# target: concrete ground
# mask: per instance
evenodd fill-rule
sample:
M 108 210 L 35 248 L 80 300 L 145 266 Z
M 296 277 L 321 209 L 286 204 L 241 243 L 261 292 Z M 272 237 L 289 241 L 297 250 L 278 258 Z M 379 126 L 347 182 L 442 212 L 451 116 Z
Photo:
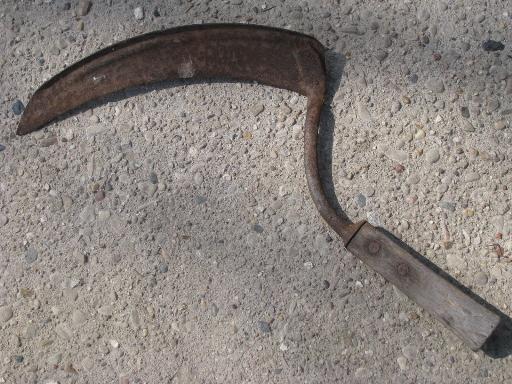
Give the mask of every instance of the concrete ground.
M 322 143 L 325 183 L 351 218 L 367 220 L 392 232 L 505 315 L 511 315 L 512 251 L 512 162 L 512 6 L 500 1 L 354 1 L 228 0 L 120 1 L 2 0 L 0 14 L 0 383 L 504 383 L 512 380 L 511 334 L 505 329 L 480 352 L 472 352 L 443 326 L 344 250 L 341 241 L 320 218 L 306 188 L 302 152 L 305 99 L 294 93 L 253 84 L 207 83 L 172 83 L 131 91 L 21 138 L 14 135 L 23 107 L 38 86 L 70 64 L 110 44 L 148 31 L 201 22 L 243 22 L 283 27 L 313 35 L 329 48 L 331 107 L 324 116 Z M 490 39 L 504 44 L 504 50 L 488 51 L 481 44 Z

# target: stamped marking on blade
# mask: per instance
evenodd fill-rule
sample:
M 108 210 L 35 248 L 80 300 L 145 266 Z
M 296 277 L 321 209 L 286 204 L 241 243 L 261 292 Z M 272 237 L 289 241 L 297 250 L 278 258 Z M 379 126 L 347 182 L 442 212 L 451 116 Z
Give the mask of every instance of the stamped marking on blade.
M 188 60 L 190 61 L 181 64 L 178 69 L 178 74 L 180 78 L 191 78 L 193 77 L 195 72 L 192 60 Z
M 103 74 L 95 76 L 92 77 L 92 81 L 97 84 L 101 82 L 105 79 L 106 79 L 106 76 Z

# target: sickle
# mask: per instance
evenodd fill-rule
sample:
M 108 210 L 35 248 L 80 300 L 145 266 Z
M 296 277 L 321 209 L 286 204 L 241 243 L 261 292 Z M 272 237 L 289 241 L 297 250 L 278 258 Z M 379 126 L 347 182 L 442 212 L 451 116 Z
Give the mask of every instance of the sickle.
M 353 223 L 345 217 L 338 215 L 327 199 L 319 175 L 317 149 L 318 129 L 326 91 L 325 48 L 313 37 L 286 30 L 251 25 L 215 24 L 186 26 L 142 35 L 108 47 L 72 65 L 42 85 L 33 95 L 25 110 L 18 127 L 17 134 L 24 135 L 39 129 L 56 118 L 89 102 L 122 90 L 159 81 L 187 78 L 203 79 L 222 78 L 243 81 L 256 81 L 262 84 L 294 91 L 308 98 L 304 135 L 306 179 L 313 201 L 321 215 L 342 239 L 346 248 L 402 291 L 451 330 L 473 350 L 479 350 L 500 322 L 499 316 L 480 304 L 456 286 L 427 266 L 415 252 L 382 230 L 364 222 Z

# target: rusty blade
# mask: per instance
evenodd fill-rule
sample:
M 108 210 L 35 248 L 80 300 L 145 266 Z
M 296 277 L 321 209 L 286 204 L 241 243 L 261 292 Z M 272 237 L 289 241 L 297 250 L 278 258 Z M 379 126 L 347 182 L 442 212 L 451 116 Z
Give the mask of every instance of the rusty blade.
M 34 93 L 25 110 L 18 127 L 17 134 L 24 135 L 41 128 L 58 117 L 90 102 L 125 89 L 166 80 L 185 79 L 205 79 L 220 78 L 244 81 L 252 81 L 297 92 L 308 97 L 308 108 L 305 127 L 305 162 L 308 185 L 315 204 L 323 218 L 331 225 L 347 244 L 363 223 L 353 224 L 345 218 L 338 215 L 328 202 L 319 178 L 316 152 L 318 127 L 326 88 L 325 47 L 313 37 L 286 30 L 246 24 L 207 24 L 181 27 L 142 35 L 105 48 L 67 68 L 44 84 Z
M 17 133 L 21 135 L 37 130 L 57 117 L 91 101 L 131 87 L 145 85 L 161 81 L 189 78 L 197 79 L 222 78 L 244 81 L 256 81 L 263 84 L 295 91 L 303 95 L 323 95 L 325 86 L 324 47 L 314 38 L 290 31 L 250 25 L 213 24 L 181 27 L 142 35 L 108 47 L 74 64 L 41 86 L 32 97 L 20 122 Z

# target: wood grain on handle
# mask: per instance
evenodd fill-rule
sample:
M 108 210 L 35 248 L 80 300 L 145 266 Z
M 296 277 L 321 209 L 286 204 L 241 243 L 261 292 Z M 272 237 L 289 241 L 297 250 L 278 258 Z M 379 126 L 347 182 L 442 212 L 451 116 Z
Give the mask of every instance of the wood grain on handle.
M 459 288 L 435 272 L 416 257 L 410 251 L 384 232 L 367 223 L 365 223 L 349 243 L 347 249 L 397 287 L 405 294 L 450 329 L 473 350 L 478 350 L 497 327 L 500 320 L 499 316 L 477 302 Z

